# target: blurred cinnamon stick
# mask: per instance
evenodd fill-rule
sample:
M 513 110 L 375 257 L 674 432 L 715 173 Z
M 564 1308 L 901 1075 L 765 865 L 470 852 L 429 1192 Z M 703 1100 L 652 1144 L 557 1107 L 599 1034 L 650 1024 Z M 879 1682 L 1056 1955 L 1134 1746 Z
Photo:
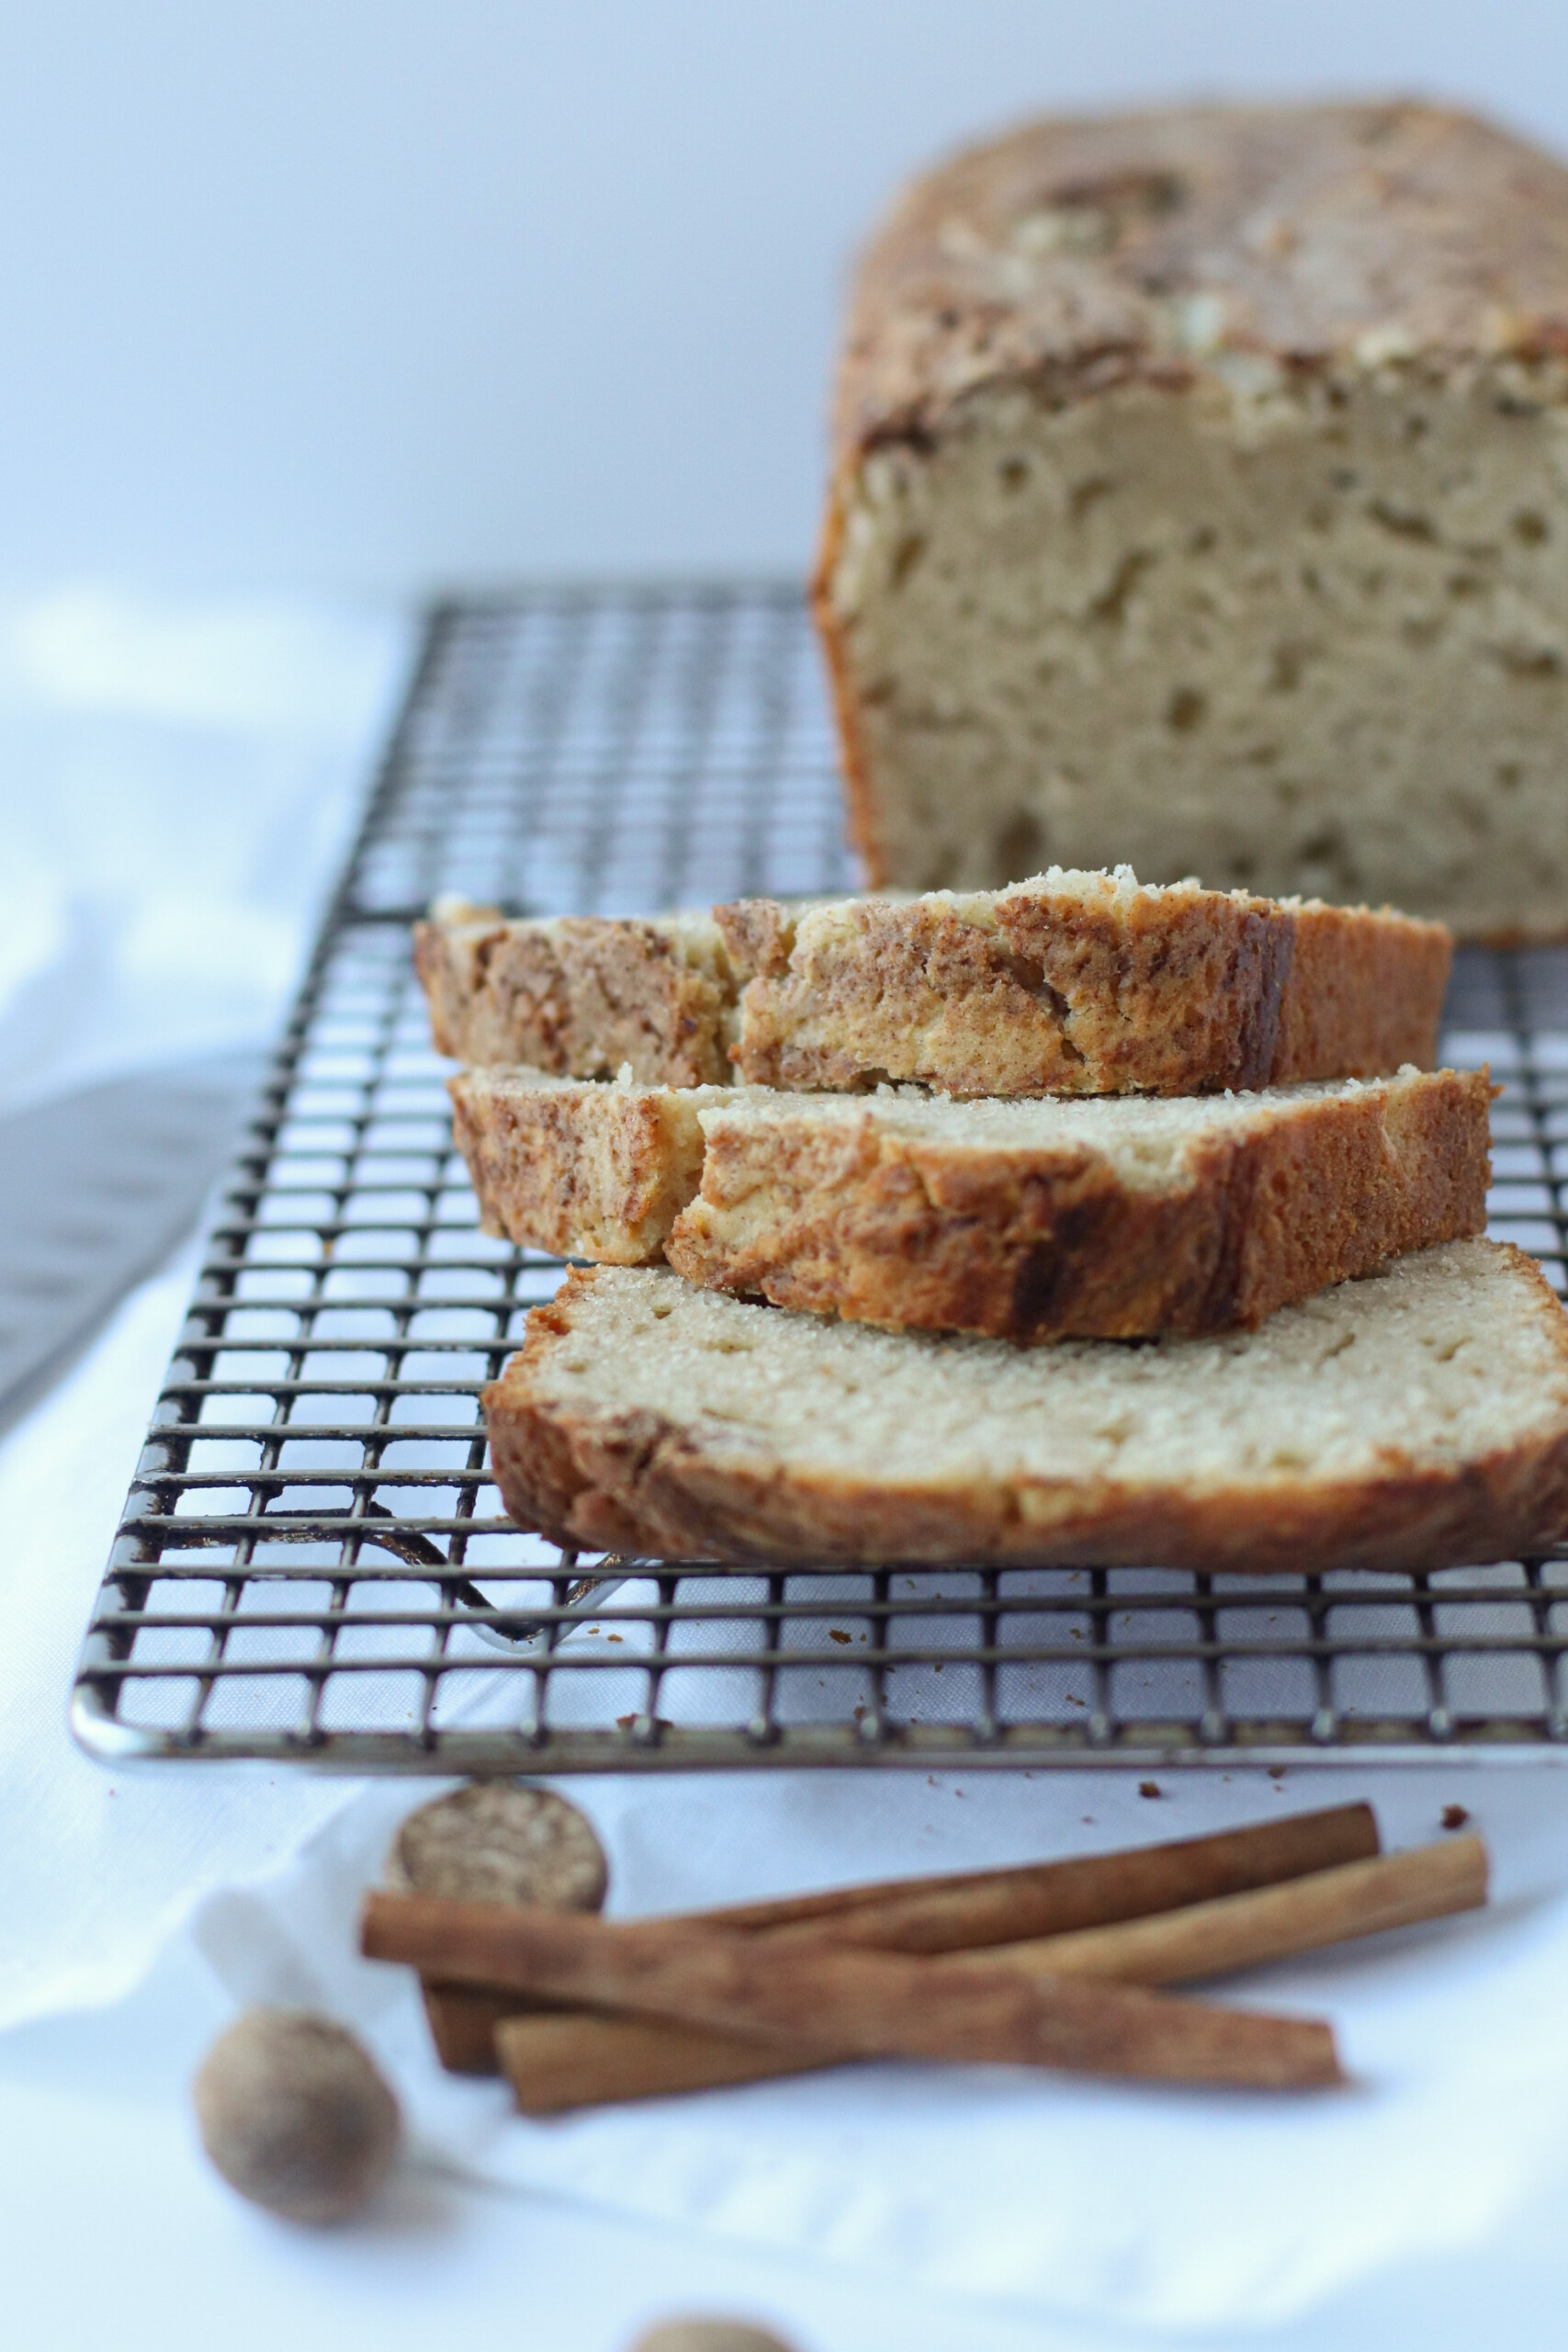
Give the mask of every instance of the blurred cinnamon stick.
M 492 2026 L 495 2056 L 522 2112 L 538 2116 L 787 2077 L 855 2062 L 861 2053 L 760 2041 L 756 2038 L 643 2017 L 563 2009 L 548 2015 L 510 2012 Z
M 1147 1985 L 1190 1983 L 1362 1937 L 1483 1906 L 1487 1897 L 1488 1859 L 1481 1838 L 1469 1837 L 1348 1864 L 1290 1883 L 1207 1902 L 1154 1918 L 1135 1919 L 1031 1942 L 1006 1955 L 1052 1974 L 1079 1974 Z
M 580 1916 L 373 1892 L 365 1904 L 361 1948 L 369 1958 L 402 1962 L 459 1981 L 496 1985 L 845 2054 L 1021 2064 L 1136 2078 L 1278 2088 L 1320 2086 L 1341 2080 L 1331 2031 L 1320 2022 L 1233 2011 L 1116 1984 L 1034 1976 L 1000 1955 L 930 1958 L 781 1942 L 725 1928 L 678 1921 L 615 1924 Z
M 1158 1915 L 991 1950 L 974 1958 L 976 1968 L 1005 1966 L 1044 1976 L 1090 1976 L 1151 1985 L 1190 1982 L 1471 1908 L 1485 1903 L 1488 1862 L 1480 1839 L 1468 1838 L 1403 1854 L 1352 1862 L 1280 1885 L 1252 1890 Z M 577 2013 L 505 2018 L 494 2029 L 500 2059 L 524 2111 L 537 2114 L 798 2074 L 858 2054 L 776 2047 L 729 2033 L 695 2030 L 642 2018 Z
M 1378 1853 L 1378 1830 L 1370 1805 L 1355 1804 L 1192 1838 L 1018 1868 L 876 1883 L 680 1916 L 706 1924 L 802 1940 L 926 1954 L 1005 1944 L 1157 1913 L 1302 1876 Z M 487 2074 L 496 2069 L 495 2028 L 522 2007 L 516 1993 L 454 1984 L 438 1976 L 424 1982 L 426 2009 L 441 2062 L 452 2071 Z M 715 2051 L 714 2064 L 735 2064 L 734 2055 Z M 695 2086 L 656 2082 L 655 2088 Z M 742 2079 L 724 2071 L 715 2080 Z
M 894 1881 L 688 1915 L 711 1923 L 755 1931 L 829 1934 L 834 1943 L 930 1954 L 1004 1943 L 1143 1916 L 1292 1878 L 1378 1853 L 1380 1838 L 1371 1805 L 1356 1804 L 1201 1837 L 1002 1870 Z

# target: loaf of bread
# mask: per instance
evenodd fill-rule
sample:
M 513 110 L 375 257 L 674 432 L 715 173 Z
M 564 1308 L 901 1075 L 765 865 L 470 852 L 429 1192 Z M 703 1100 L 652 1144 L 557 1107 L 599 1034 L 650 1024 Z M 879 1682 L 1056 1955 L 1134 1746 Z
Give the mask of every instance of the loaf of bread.
M 874 883 L 982 888 L 1043 866 L 1131 861 L 1146 878 L 1399 904 L 1471 936 L 1554 937 L 1568 922 L 1568 170 L 1497 130 L 1456 113 L 1404 105 L 1160 110 L 1117 119 L 1042 121 L 949 162 L 902 197 L 863 261 L 837 389 L 834 467 L 816 603 L 834 680 L 858 843 Z
M 1157 1564 L 1200 1569 L 1426 1568 L 1515 1557 L 1551 1538 L 1568 1517 L 1568 1319 L 1532 1261 L 1506 1246 L 1464 1239 L 1394 1261 L 1385 1272 L 1284 1308 L 1255 1332 L 1127 1344 L 1090 1340 L 1025 1351 L 995 1340 L 897 1333 L 774 1310 L 688 1284 L 670 1270 L 606 1267 L 571 1273 L 555 1302 L 531 1310 L 525 1347 L 485 1394 L 493 1474 L 512 1518 L 558 1542 L 661 1557 Z
M 527 1246 L 626 1265 L 667 1260 L 687 1279 L 789 1306 L 897 1328 L 968 1330 L 1031 1343 L 1067 1336 L 1127 1337 L 1254 1325 L 1288 1301 L 1375 1268 L 1389 1256 L 1482 1230 L 1487 1182 L 1489 1081 L 1481 1074 L 1404 1072 L 1394 1079 L 1183 1099 L 1123 1097 L 973 1102 L 889 1088 L 869 1096 L 807 1096 L 745 1088 L 676 1091 L 555 1079 L 529 1071 L 481 1069 L 454 1079 L 455 1131 L 470 1170 L 485 1229 Z
M 763 899 L 659 921 L 512 921 L 462 907 L 422 925 L 415 953 L 438 1048 L 471 1063 L 528 1064 L 554 1076 L 600 1077 L 626 1067 L 640 1082 L 690 1087 L 738 1072 L 749 1082 L 798 1090 L 859 1091 L 886 1080 L 921 1083 L 960 1095 L 1194 1091 L 1382 1074 L 1432 1061 L 1452 941 L 1443 928 L 1396 915 L 1207 890 L 1191 881 L 1149 888 L 1123 866 L 1111 873 L 1050 872 L 1003 892 L 819 901 L 795 909 Z

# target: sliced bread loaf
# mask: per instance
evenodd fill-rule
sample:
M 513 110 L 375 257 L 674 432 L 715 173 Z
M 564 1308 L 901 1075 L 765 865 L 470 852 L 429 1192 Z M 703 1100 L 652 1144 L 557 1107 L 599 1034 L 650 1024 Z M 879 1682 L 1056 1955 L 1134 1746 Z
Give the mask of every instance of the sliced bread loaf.
M 1284 1309 L 1255 1333 L 1128 1343 L 1084 1340 L 1027 1352 L 990 1340 L 897 1334 L 783 1312 L 691 1286 L 667 1269 L 573 1272 L 554 1302 L 532 1310 L 525 1347 L 485 1394 L 494 1476 L 513 1519 L 559 1542 L 666 1557 L 1153 1564 L 1212 1569 L 1429 1568 L 1515 1556 L 1551 1538 L 1568 1518 L 1568 1319 L 1531 1260 L 1507 1246 L 1468 1239 L 1398 1260 L 1385 1272 Z
M 1118 1338 L 1255 1325 L 1286 1303 L 1373 1269 L 1392 1255 L 1483 1231 L 1487 1182 L 1489 1082 L 1483 1074 L 1407 1070 L 1392 1079 L 1201 1097 L 965 1102 L 886 1090 L 873 1097 L 799 1097 L 744 1089 L 711 1096 L 697 1114 L 705 1143 L 699 1196 L 677 1217 L 665 1247 L 670 1263 L 689 1279 L 788 1306 L 897 1328 L 965 1330 L 1031 1342 L 1067 1336 Z
M 1279 1306 L 1402 1252 L 1482 1229 L 1487 1176 L 1489 1083 L 1483 1074 L 1405 1070 L 1393 1079 L 1180 1099 L 1122 1097 L 976 1102 L 886 1088 L 873 1096 L 798 1096 L 750 1088 L 672 1090 L 554 1079 L 533 1071 L 484 1069 L 454 1079 L 455 1135 L 469 1167 L 485 1229 L 527 1246 L 626 1265 L 669 1260 L 689 1279 L 801 1308 L 901 1328 L 972 1330 L 1031 1342 L 1073 1335 L 1121 1337 L 1254 1324 Z
M 734 1062 L 746 1081 L 798 1090 L 858 1091 L 891 1079 L 966 1095 L 1190 1091 L 1386 1073 L 1407 1062 L 1430 1065 L 1452 945 L 1446 931 L 1396 915 L 1205 890 L 1194 882 L 1145 888 L 1124 866 L 1111 874 L 1053 871 L 1004 892 L 819 901 L 795 908 L 759 899 L 716 909 L 712 918 L 505 920 L 479 910 L 448 906 L 418 930 L 415 952 L 438 1049 L 470 1063 L 528 1064 L 559 1076 L 606 1077 L 626 1065 L 645 1084 L 721 1083 Z

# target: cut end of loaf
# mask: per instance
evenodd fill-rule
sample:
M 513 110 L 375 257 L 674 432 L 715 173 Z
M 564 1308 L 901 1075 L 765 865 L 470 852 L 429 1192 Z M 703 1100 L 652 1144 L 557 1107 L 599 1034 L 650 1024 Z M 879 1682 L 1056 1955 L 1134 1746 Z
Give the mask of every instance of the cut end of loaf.
M 940 169 L 908 192 L 865 257 L 840 372 L 837 461 L 815 602 L 832 673 L 857 837 L 874 880 L 981 888 L 1050 861 L 1086 867 L 1122 856 L 1159 882 L 1196 870 L 1214 884 L 1406 906 L 1474 937 L 1561 937 L 1568 924 L 1561 747 L 1568 719 L 1568 493 L 1560 455 L 1568 423 L 1568 172 L 1517 140 L 1453 112 L 1404 107 L 1183 109 L 1032 126 Z

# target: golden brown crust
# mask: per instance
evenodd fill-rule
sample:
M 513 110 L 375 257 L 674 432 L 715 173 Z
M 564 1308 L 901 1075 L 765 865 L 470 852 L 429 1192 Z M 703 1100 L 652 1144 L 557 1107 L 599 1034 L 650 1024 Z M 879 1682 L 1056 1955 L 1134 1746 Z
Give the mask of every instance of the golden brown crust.
M 1058 404 L 1132 381 L 1179 390 L 1228 354 L 1265 353 L 1301 371 L 1412 357 L 1448 368 L 1473 356 L 1532 360 L 1568 350 L 1568 171 L 1551 158 L 1469 115 L 1412 104 L 1257 108 L 1201 107 L 1095 119 L 1040 121 L 958 156 L 908 188 L 866 253 L 858 276 L 835 406 L 836 469 L 881 440 L 928 438 L 978 385 L 1015 382 Z
M 975 1481 L 941 1489 L 897 1485 L 870 1464 L 852 1480 L 802 1472 L 777 1456 L 711 1450 L 701 1432 L 657 1413 L 570 1405 L 536 1393 L 535 1374 L 573 1329 L 573 1305 L 594 1275 L 573 1272 L 554 1303 L 531 1310 L 525 1347 L 485 1394 L 492 1469 L 506 1509 L 518 1524 L 561 1543 L 667 1558 L 973 1562 L 1026 1566 L 1145 1565 L 1203 1570 L 1290 1573 L 1359 1566 L 1417 1570 L 1519 1556 L 1552 1539 L 1568 1520 L 1568 1429 L 1559 1428 L 1442 1470 L 1416 1470 L 1393 1461 L 1376 1475 L 1334 1482 L 1319 1477 L 1194 1492 L 1174 1484 L 1129 1489 L 1110 1479 Z M 1509 1259 L 1533 1277 L 1562 1362 L 1568 1365 L 1568 1319 L 1531 1261 L 1510 1249 Z
M 414 966 L 428 1000 L 435 1050 L 471 1064 L 526 1064 L 551 1074 L 577 1078 L 613 1077 L 624 1064 L 642 1084 L 694 1087 L 728 1079 L 727 1028 L 733 994 L 716 934 L 710 967 L 682 953 L 679 925 L 651 920 L 562 918 L 546 922 L 512 922 L 479 909 L 455 921 L 435 920 L 414 926 Z
M 696 1107 L 709 1097 L 700 1091 L 652 1093 L 605 1084 L 536 1086 L 513 1072 L 481 1069 L 463 1072 L 449 1082 L 455 1140 L 468 1166 L 485 1232 L 555 1254 L 630 1265 L 659 1261 L 674 1219 L 697 1189 L 704 1148 Z
M 792 1090 L 854 1091 L 887 1079 L 970 1096 L 1136 1091 L 1179 1093 L 1381 1073 L 1432 1060 L 1452 943 L 1446 930 L 1384 911 L 1298 908 L 1235 892 L 1057 888 L 1047 878 L 997 897 L 986 923 L 972 902 L 937 895 L 904 902 L 845 901 L 800 918 L 784 965 L 777 955 L 744 989 L 735 1061 L 747 1082 Z
M 677 1218 L 665 1246 L 669 1263 L 686 1279 L 788 1307 L 897 1329 L 967 1331 L 1029 1343 L 1066 1337 L 1125 1338 L 1256 1326 L 1283 1305 L 1377 1267 L 1388 1257 L 1482 1231 L 1485 1221 L 1490 1085 L 1484 1074 L 1443 1072 L 1384 1090 L 1313 1100 L 1250 1132 L 1213 1131 L 1190 1149 L 1185 1183 L 1156 1190 L 1130 1187 L 1100 1150 L 1065 1142 L 1050 1149 L 956 1145 L 861 1117 L 710 1118 L 699 1197 Z

